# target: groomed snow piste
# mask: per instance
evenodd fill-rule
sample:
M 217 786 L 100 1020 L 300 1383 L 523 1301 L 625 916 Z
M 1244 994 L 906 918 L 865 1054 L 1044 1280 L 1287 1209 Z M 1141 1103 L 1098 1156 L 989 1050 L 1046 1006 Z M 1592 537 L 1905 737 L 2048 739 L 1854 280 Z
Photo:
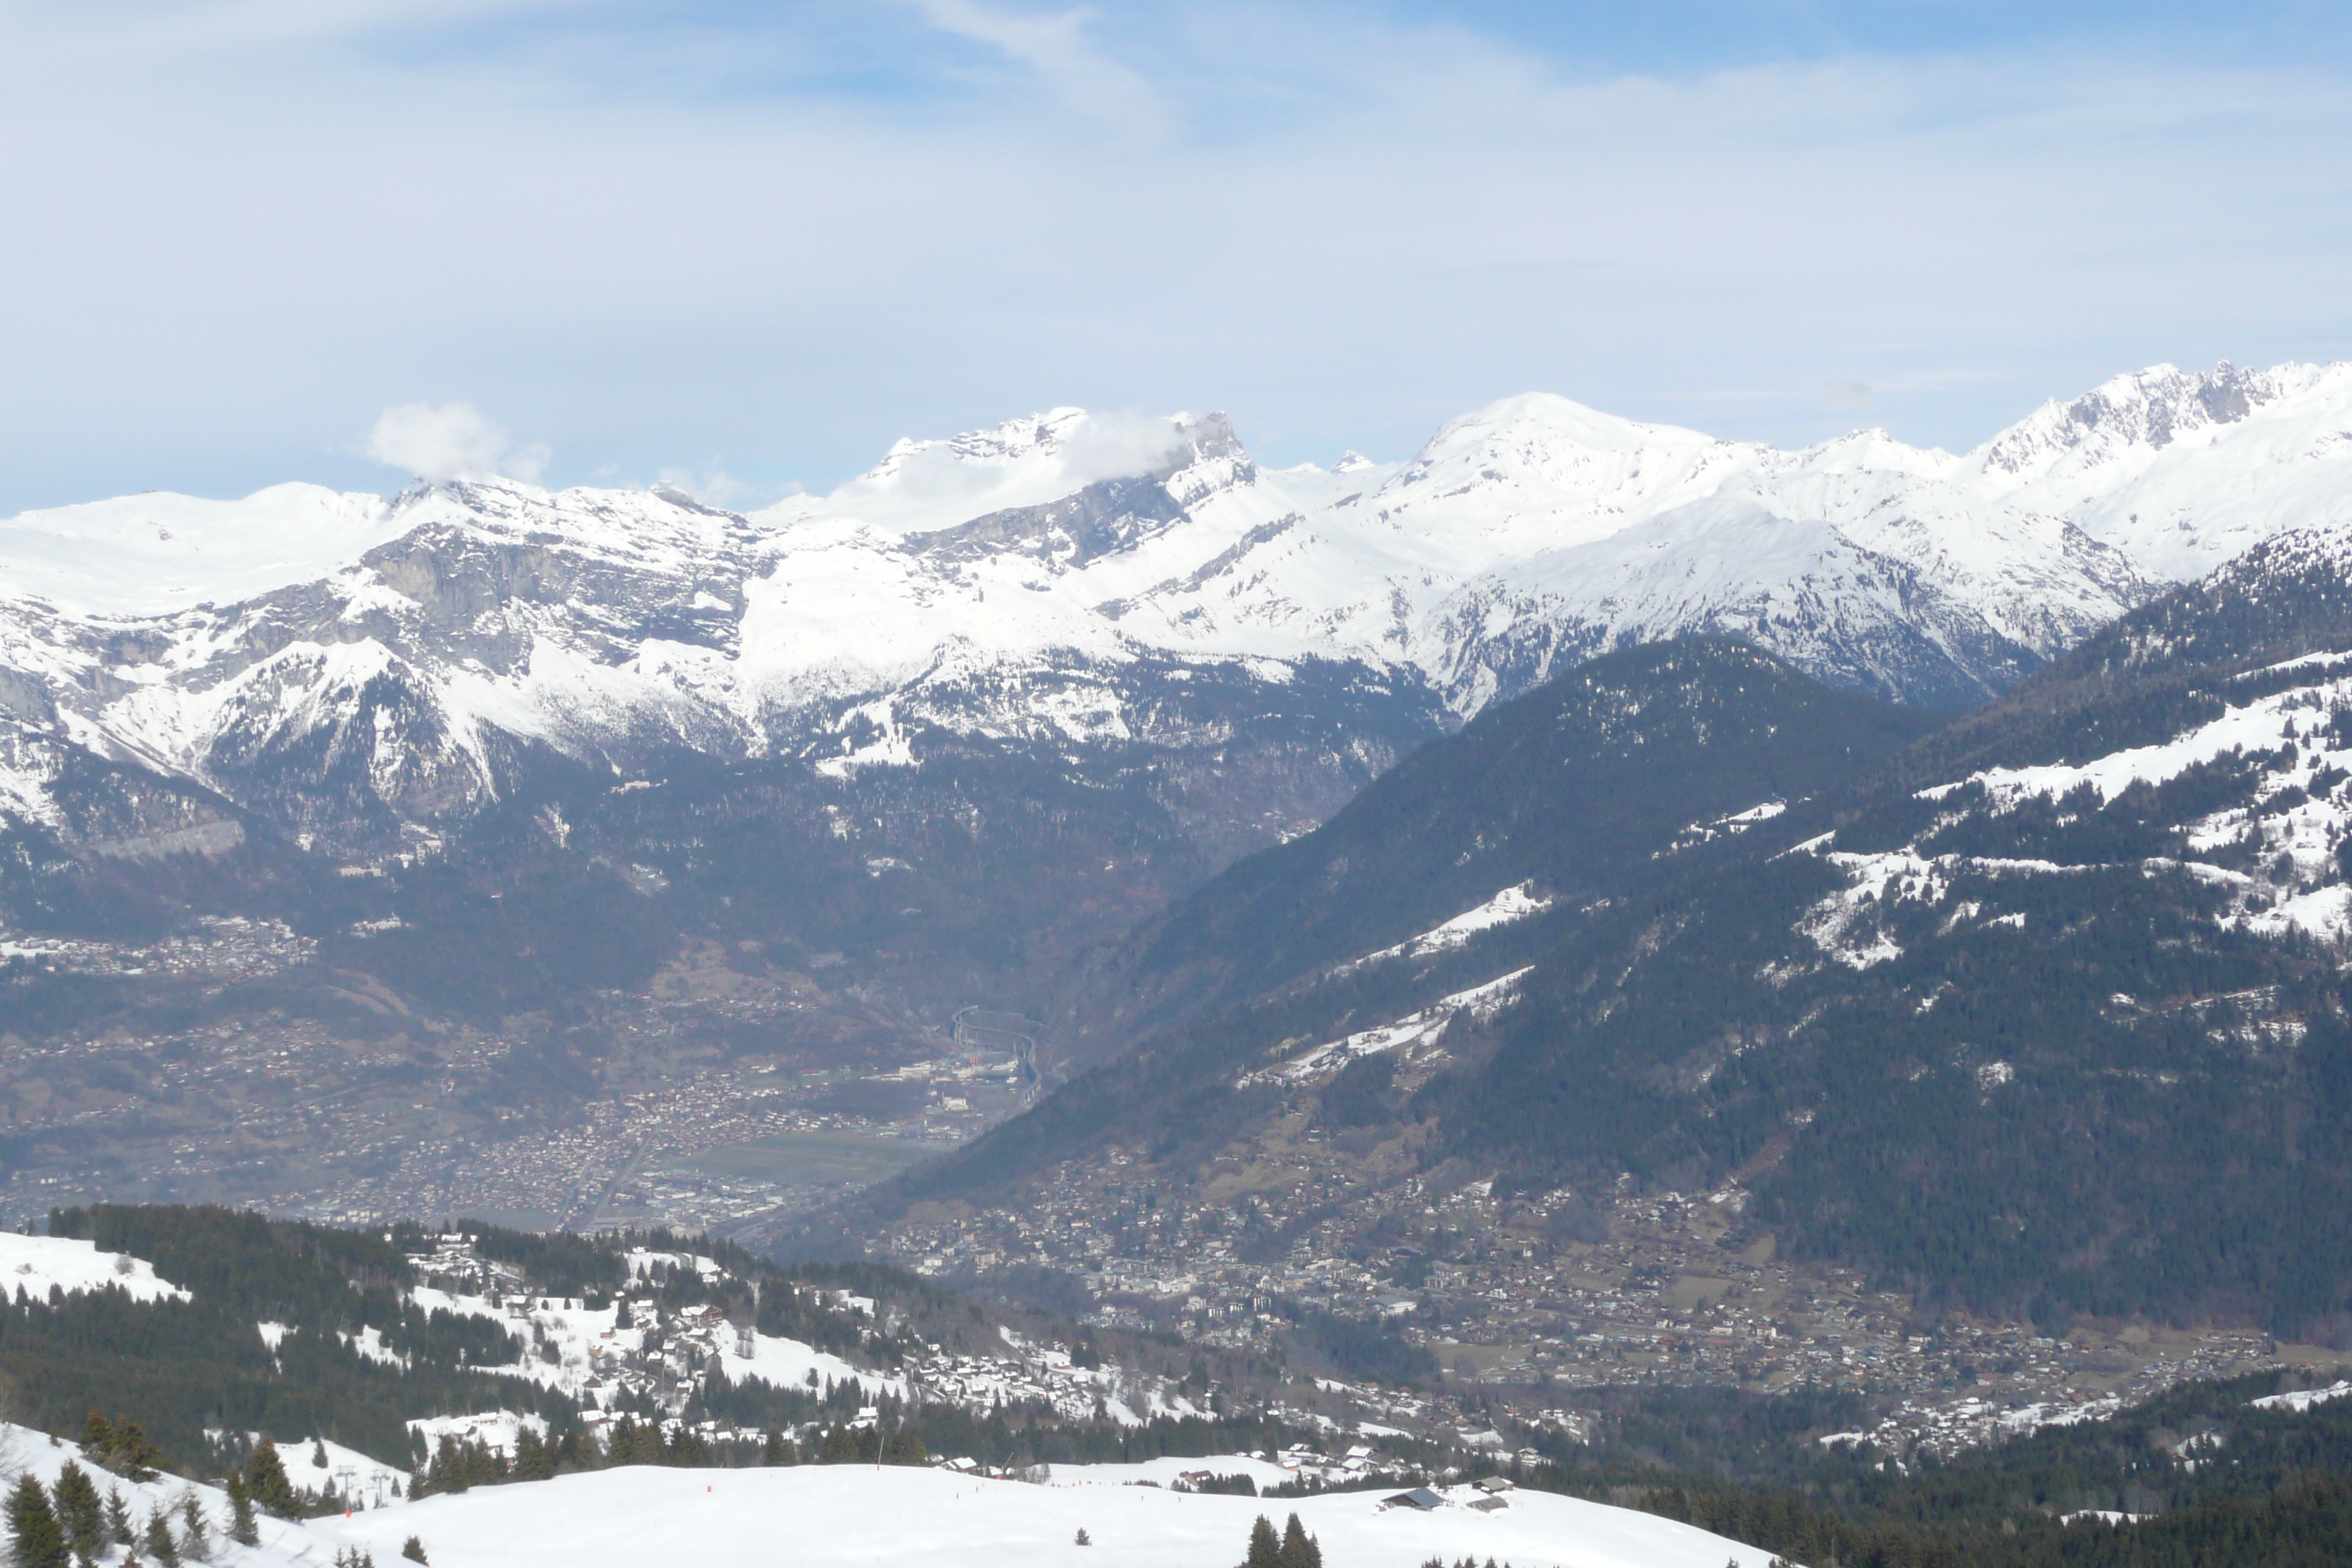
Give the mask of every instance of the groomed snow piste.
M 800 1568 L 922 1563 L 927 1568 L 995 1568 L 1066 1563 L 1078 1568 L 1229 1568 L 1242 1555 L 1254 1518 L 1298 1512 L 1334 1568 L 1417 1568 L 1431 1556 L 1493 1558 L 1524 1568 L 1764 1568 L 1770 1554 L 1640 1511 L 1516 1490 L 1491 1512 L 1467 1506 L 1483 1495 L 1469 1488 L 1446 1489 L 1445 1505 L 1429 1512 L 1381 1507 L 1381 1492 L 1331 1494 L 1293 1501 L 1188 1494 L 1129 1482 L 1171 1465 L 1056 1468 L 1049 1484 L 977 1479 L 938 1469 L 839 1466 L 728 1470 L 636 1467 L 488 1488 L 298 1523 L 263 1518 L 255 1548 L 227 1542 L 227 1500 L 220 1489 L 164 1476 L 147 1483 L 120 1482 L 85 1461 L 102 1491 L 119 1486 L 138 1522 L 160 1510 L 173 1517 L 192 1493 L 209 1521 L 214 1568 L 322 1568 L 349 1547 L 370 1553 L 379 1568 L 397 1568 L 404 1542 L 418 1536 L 434 1568 L 647 1568 L 648 1564 L 791 1563 Z M 0 1425 L 0 1469 L 50 1483 L 79 1448 L 23 1427 Z M 1223 1472 L 1253 1467 L 1248 1459 L 1188 1460 L 1190 1466 Z M 104 1561 L 120 1565 L 126 1552 L 114 1547 Z M 289 1466 L 301 1465 L 302 1450 L 287 1450 Z M 1083 1528 L 1093 1544 L 1074 1544 Z
M 921 1563 L 926 1568 L 1229 1568 L 1243 1556 L 1253 1520 L 1265 1512 L 1278 1526 L 1295 1510 L 1334 1568 L 1418 1568 L 1432 1556 L 1492 1558 L 1529 1568 L 1767 1568 L 1771 1554 L 1651 1514 L 1519 1490 L 1491 1513 L 1467 1507 L 1476 1491 L 1452 1488 L 1439 1510 L 1381 1509 L 1381 1492 L 1331 1494 L 1291 1501 L 1190 1494 L 1125 1483 L 1124 1467 L 1055 1468 L 1050 1485 L 974 1479 L 929 1469 L 835 1467 L 710 1471 L 633 1468 L 435 1498 L 314 1526 L 323 1542 L 360 1544 L 388 1568 L 409 1533 L 419 1535 L 435 1568 L 642 1568 L 650 1563 L 789 1562 L 810 1568 Z M 1074 1544 L 1083 1528 L 1092 1544 Z

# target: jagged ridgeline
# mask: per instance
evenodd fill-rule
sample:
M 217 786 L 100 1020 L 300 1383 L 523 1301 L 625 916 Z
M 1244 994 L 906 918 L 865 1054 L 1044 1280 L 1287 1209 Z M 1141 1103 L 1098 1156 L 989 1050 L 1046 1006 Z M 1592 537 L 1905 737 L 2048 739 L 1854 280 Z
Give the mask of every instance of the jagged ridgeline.
M 1919 731 L 1742 653 L 1658 649 L 1591 664 L 1415 756 L 1315 835 L 1234 867 L 1095 977 L 1094 1016 L 1141 1037 L 1141 1048 L 919 1181 L 925 1195 L 998 1192 L 1053 1162 L 1114 1142 L 1182 1167 L 1275 1116 L 1322 1105 L 1323 1125 L 1411 1128 L 1422 1160 L 1494 1173 L 1498 1194 L 1611 1185 L 1717 1193 L 1744 1211 L 1738 1241 L 1859 1264 L 1919 1300 L 2063 1324 L 2075 1314 L 2255 1320 L 2286 1337 L 2352 1332 L 2352 1001 L 2336 953 L 2352 920 L 2343 850 L 2352 811 L 2352 597 L 2340 541 L 2286 535 L 2132 616 L 2000 703 L 1903 748 Z M 1441 1043 L 1390 1024 L 1457 1006 Z M 1363 1078 L 1400 1037 L 1420 1040 L 1381 1084 Z M 1519 731 L 1572 742 L 1519 754 L 1492 742 Z M 1523 882 L 1510 921 L 1495 900 Z

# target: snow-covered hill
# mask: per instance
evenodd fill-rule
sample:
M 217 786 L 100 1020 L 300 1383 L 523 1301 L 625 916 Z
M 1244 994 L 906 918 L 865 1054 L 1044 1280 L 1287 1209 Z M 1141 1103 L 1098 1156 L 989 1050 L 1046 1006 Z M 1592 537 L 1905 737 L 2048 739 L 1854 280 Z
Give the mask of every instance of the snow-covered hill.
M 763 1562 L 788 1538 L 793 1562 L 814 1564 L 920 1561 L 947 1568 L 1017 1562 L 1118 1563 L 1145 1568 L 1223 1568 L 1240 1555 L 1257 1514 L 1297 1512 L 1331 1562 L 1353 1568 L 1413 1568 L 1436 1554 L 1568 1568 L 1766 1568 L 1769 1554 L 1659 1517 L 1553 1495 L 1513 1490 L 1500 1508 L 1473 1509 L 1486 1495 L 1469 1488 L 1446 1489 L 1440 1508 L 1381 1510 L 1379 1492 L 1333 1494 L 1279 1503 L 1130 1484 L 1147 1467 L 1057 1467 L 1049 1484 L 975 1479 L 944 1469 L 834 1466 L 763 1469 L 625 1468 L 426 1498 L 299 1522 L 262 1517 L 254 1547 L 229 1541 L 230 1506 L 222 1489 L 166 1475 L 141 1483 L 111 1478 L 73 1445 L 21 1426 L 0 1424 L 0 1468 L 51 1486 L 69 1460 L 122 1496 L 136 1527 L 159 1515 L 183 1539 L 190 1500 L 207 1524 L 203 1560 L 225 1568 L 331 1563 L 355 1550 L 389 1568 L 415 1535 L 435 1568 L 595 1568 L 663 1562 Z M 121 1565 L 133 1553 L 110 1545 L 100 1561 Z
M 917 763 L 938 734 L 1055 751 L 1212 751 L 1232 740 L 1230 721 L 1188 699 L 1203 675 L 1295 687 L 1306 670 L 1341 671 L 1316 690 L 1338 724 L 1404 691 L 1434 692 L 1457 718 L 1602 648 L 1702 630 L 1740 634 L 1838 683 L 1934 703 L 1965 703 L 2003 688 L 2151 593 L 2284 529 L 2352 520 L 2352 364 L 2194 375 L 2158 366 L 2045 408 L 1966 456 L 1919 450 L 1869 431 L 1793 454 L 1617 418 L 1550 395 L 1516 396 L 1448 423 L 1410 462 L 1265 469 L 1248 458 L 1222 416 L 1146 419 L 1062 409 L 950 441 L 901 442 L 871 471 L 831 494 L 736 516 L 670 489 L 545 491 L 506 480 L 422 486 L 388 500 L 283 484 L 236 503 L 153 494 L 24 514 L 0 526 L 0 809 L 74 837 L 55 788 L 76 748 L 198 783 L 287 828 L 351 844 L 467 817 L 544 758 L 638 777 L 672 754 L 799 757 L 835 775 Z
M 1473 1509 L 1486 1495 L 1469 1488 L 1447 1488 L 1436 1510 L 1382 1509 L 1381 1492 L 1335 1493 L 1280 1503 L 1129 1484 L 1137 1467 L 1055 1467 L 1048 1484 L 971 1479 L 942 1470 L 836 1466 L 719 1471 L 630 1468 L 468 1492 L 311 1524 L 300 1531 L 327 1548 L 355 1543 L 387 1565 L 414 1533 L 436 1568 L 493 1563 L 598 1568 L 666 1561 L 758 1561 L 774 1552 L 781 1528 L 789 1531 L 793 1561 L 818 1565 L 920 1561 L 945 1568 L 989 1568 L 1006 1563 L 1118 1563 L 1140 1568 L 1225 1568 L 1243 1554 L 1254 1519 L 1269 1512 L 1278 1523 L 1292 1510 L 1319 1541 L 1327 1562 L 1353 1568 L 1417 1568 L 1433 1556 L 1503 1560 L 1529 1568 L 1765 1568 L 1771 1554 L 1655 1516 L 1549 1494 L 1511 1491 L 1501 1508 Z M 280 1526 L 277 1549 L 291 1559 L 295 1529 Z
M 53 1289 L 68 1295 L 110 1289 L 121 1290 L 132 1300 L 186 1300 L 189 1292 L 159 1277 L 150 1263 L 124 1253 L 100 1253 L 92 1241 L 0 1232 L 0 1293 L 12 1299 L 20 1291 L 35 1300 L 46 1300 Z

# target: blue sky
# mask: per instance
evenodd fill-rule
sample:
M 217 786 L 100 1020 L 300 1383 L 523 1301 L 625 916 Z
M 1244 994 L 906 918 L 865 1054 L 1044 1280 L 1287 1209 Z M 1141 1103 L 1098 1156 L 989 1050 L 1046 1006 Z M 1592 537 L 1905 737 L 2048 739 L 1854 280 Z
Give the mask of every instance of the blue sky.
M 2340 5 L 1696 4 L 1018 5 L 1003 0 L 629 5 L 574 0 L 0 0 L 1 512 L 149 488 L 236 495 L 288 478 L 383 490 L 403 477 L 368 457 L 368 431 L 395 405 L 470 403 L 560 483 L 682 481 L 740 505 L 846 478 L 901 435 L 942 435 L 1059 404 L 1159 411 L 1222 407 L 1272 461 L 1405 456 L 1444 417 L 1535 387 L 1627 415 L 1792 444 L 1875 423 L 1916 442 L 1967 447 L 2039 403 L 2137 365 L 2352 357 L 2352 30 Z

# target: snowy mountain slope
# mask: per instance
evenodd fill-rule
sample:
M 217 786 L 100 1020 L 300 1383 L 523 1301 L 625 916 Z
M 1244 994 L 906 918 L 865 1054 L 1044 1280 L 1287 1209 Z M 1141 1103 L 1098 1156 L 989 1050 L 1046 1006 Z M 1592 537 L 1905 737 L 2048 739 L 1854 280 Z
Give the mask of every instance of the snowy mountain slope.
M 233 602 L 326 576 L 361 553 L 405 531 L 400 510 L 375 495 L 342 494 L 314 485 L 289 482 L 232 502 L 156 492 L 21 514 L 11 521 L 0 541 L 0 579 L 11 595 L 28 596 L 69 612 L 121 617 L 169 615 L 207 602 Z
M 773 1553 L 781 1521 L 788 1521 L 794 1561 L 816 1564 L 919 1560 L 950 1568 L 1005 1563 L 1110 1561 L 1140 1568 L 1223 1568 L 1240 1556 L 1257 1515 L 1297 1511 L 1330 1562 L 1356 1568 L 1414 1568 L 1435 1556 L 1583 1568 L 1764 1568 L 1770 1554 L 1666 1519 L 1559 1496 L 1514 1490 L 1501 1510 L 1473 1510 L 1474 1489 L 1448 1489 L 1444 1508 L 1381 1510 L 1379 1492 L 1329 1494 L 1277 1503 L 1123 1484 L 1122 1467 L 1055 1467 L 1050 1485 L 969 1479 L 940 1470 L 834 1466 L 714 1471 L 635 1467 L 471 1491 L 308 1525 L 319 1541 L 359 1544 L 388 1564 L 410 1533 L 417 1534 L 436 1568 L 496 1563 L 596 1568 L 658 1561 L 756 1561 Z M 1073 1544 L 1083 1529 L 1093 1545 Z
M 121 1253 L 102 1255 L 89 1240 L 0 1232 L 0 1292 L 12 1298 L 20 1290 L 37 1300 L 46 1300 L 52 1289 L 68 1295 L 111 1289 L 122 1290 L 131 1300 L 187 1300 L 189 1292 L 159 1277 L 151 1262 Z
M 2240 371 L 2225 363 L 2210 374 L 2185 373 L 2167 364 L 2117 377 L 2066 405 L 2052 402 L 1961 460 L 1958 478 L 1973 491 L 2011 500 L 2044 515 L 2071 517 L 2085 532 L 2123 551 L 2151 578 L 2189 581 L 2283 529 L 2352 521 L 2352 363 Z
M 2352 1320 L 2352 1254 L 2336 1220 L 2352 1180 L 2352 531 L 2320 527 L 2281 534 L 2117 622 L 1987 710 L 1903 735 L 1754 651 L 1706 642 L 1622 651 L 1487 712 L 1385 776 L 1314 833 L 1229 869 L 1106 961 L 1082 1015 L 1129 1053 L 903 1184 L 907 1199 L 1024 1204 L 1039 1173 L 1153 1149 L 1144 1179 L 1202 1194 L 1298 1121 L 1416 1143 L 1412 1165 L 1341 1167 L 1365 1182 L 1364 1225 L 1442 1158 L 1513 1194 L 1611 1192 L 1625 1182 L 1709 1194 L 1790 1254 L 1864 1268 L 1928 1303 L 2057 1322 L 2074 1313 L 2200 1315 L 2301 1334 Z M 1550 903 L 1439 947 L 1448 920 L 1521 886 Z
M 1449 423 L 1407 464 L 1261 468 L 1218 415 L 1153 419 L 1061 409 L 945 442 L 900 442 L 875 468 L 825 497 L 797 497 L 749 517 L 709 510 L 677 491 L 541 490 L 505 480 L 423 486 L 386 501 L 284 485 L 236 503 L 143 495 L 0 521 L 0 711 L 42 733 L 200 782 L 291 828 L 343 842 L 380 841 L 399 823 L 461 822 L 551 760 L 628 778 L 669 754 L 800 757 L 837 773 L 919 763 L 930 735 L 1045 749 L 1216 748 L 1225 722 L 1177 699 L 1205 668 L 1278 685 L 1326 668 L 1335 723 L 1433 692 L 1456 719 L 1605 648 L 1703 630 L 1746 637 L 1842 685 L 1949 706 L 1999 691 L 2177 576 L 2278 530 L 2352 508 L 2352 366 L 2190 375 L 2159 366 L 2044 409 L 1968 456 L 1916 450 L 1873 431 L 1793 454 L 1612 417 L 1548 395 L 1510 398 Z M 38 815 L 39 770 L 14 764 L 1 794 Z

